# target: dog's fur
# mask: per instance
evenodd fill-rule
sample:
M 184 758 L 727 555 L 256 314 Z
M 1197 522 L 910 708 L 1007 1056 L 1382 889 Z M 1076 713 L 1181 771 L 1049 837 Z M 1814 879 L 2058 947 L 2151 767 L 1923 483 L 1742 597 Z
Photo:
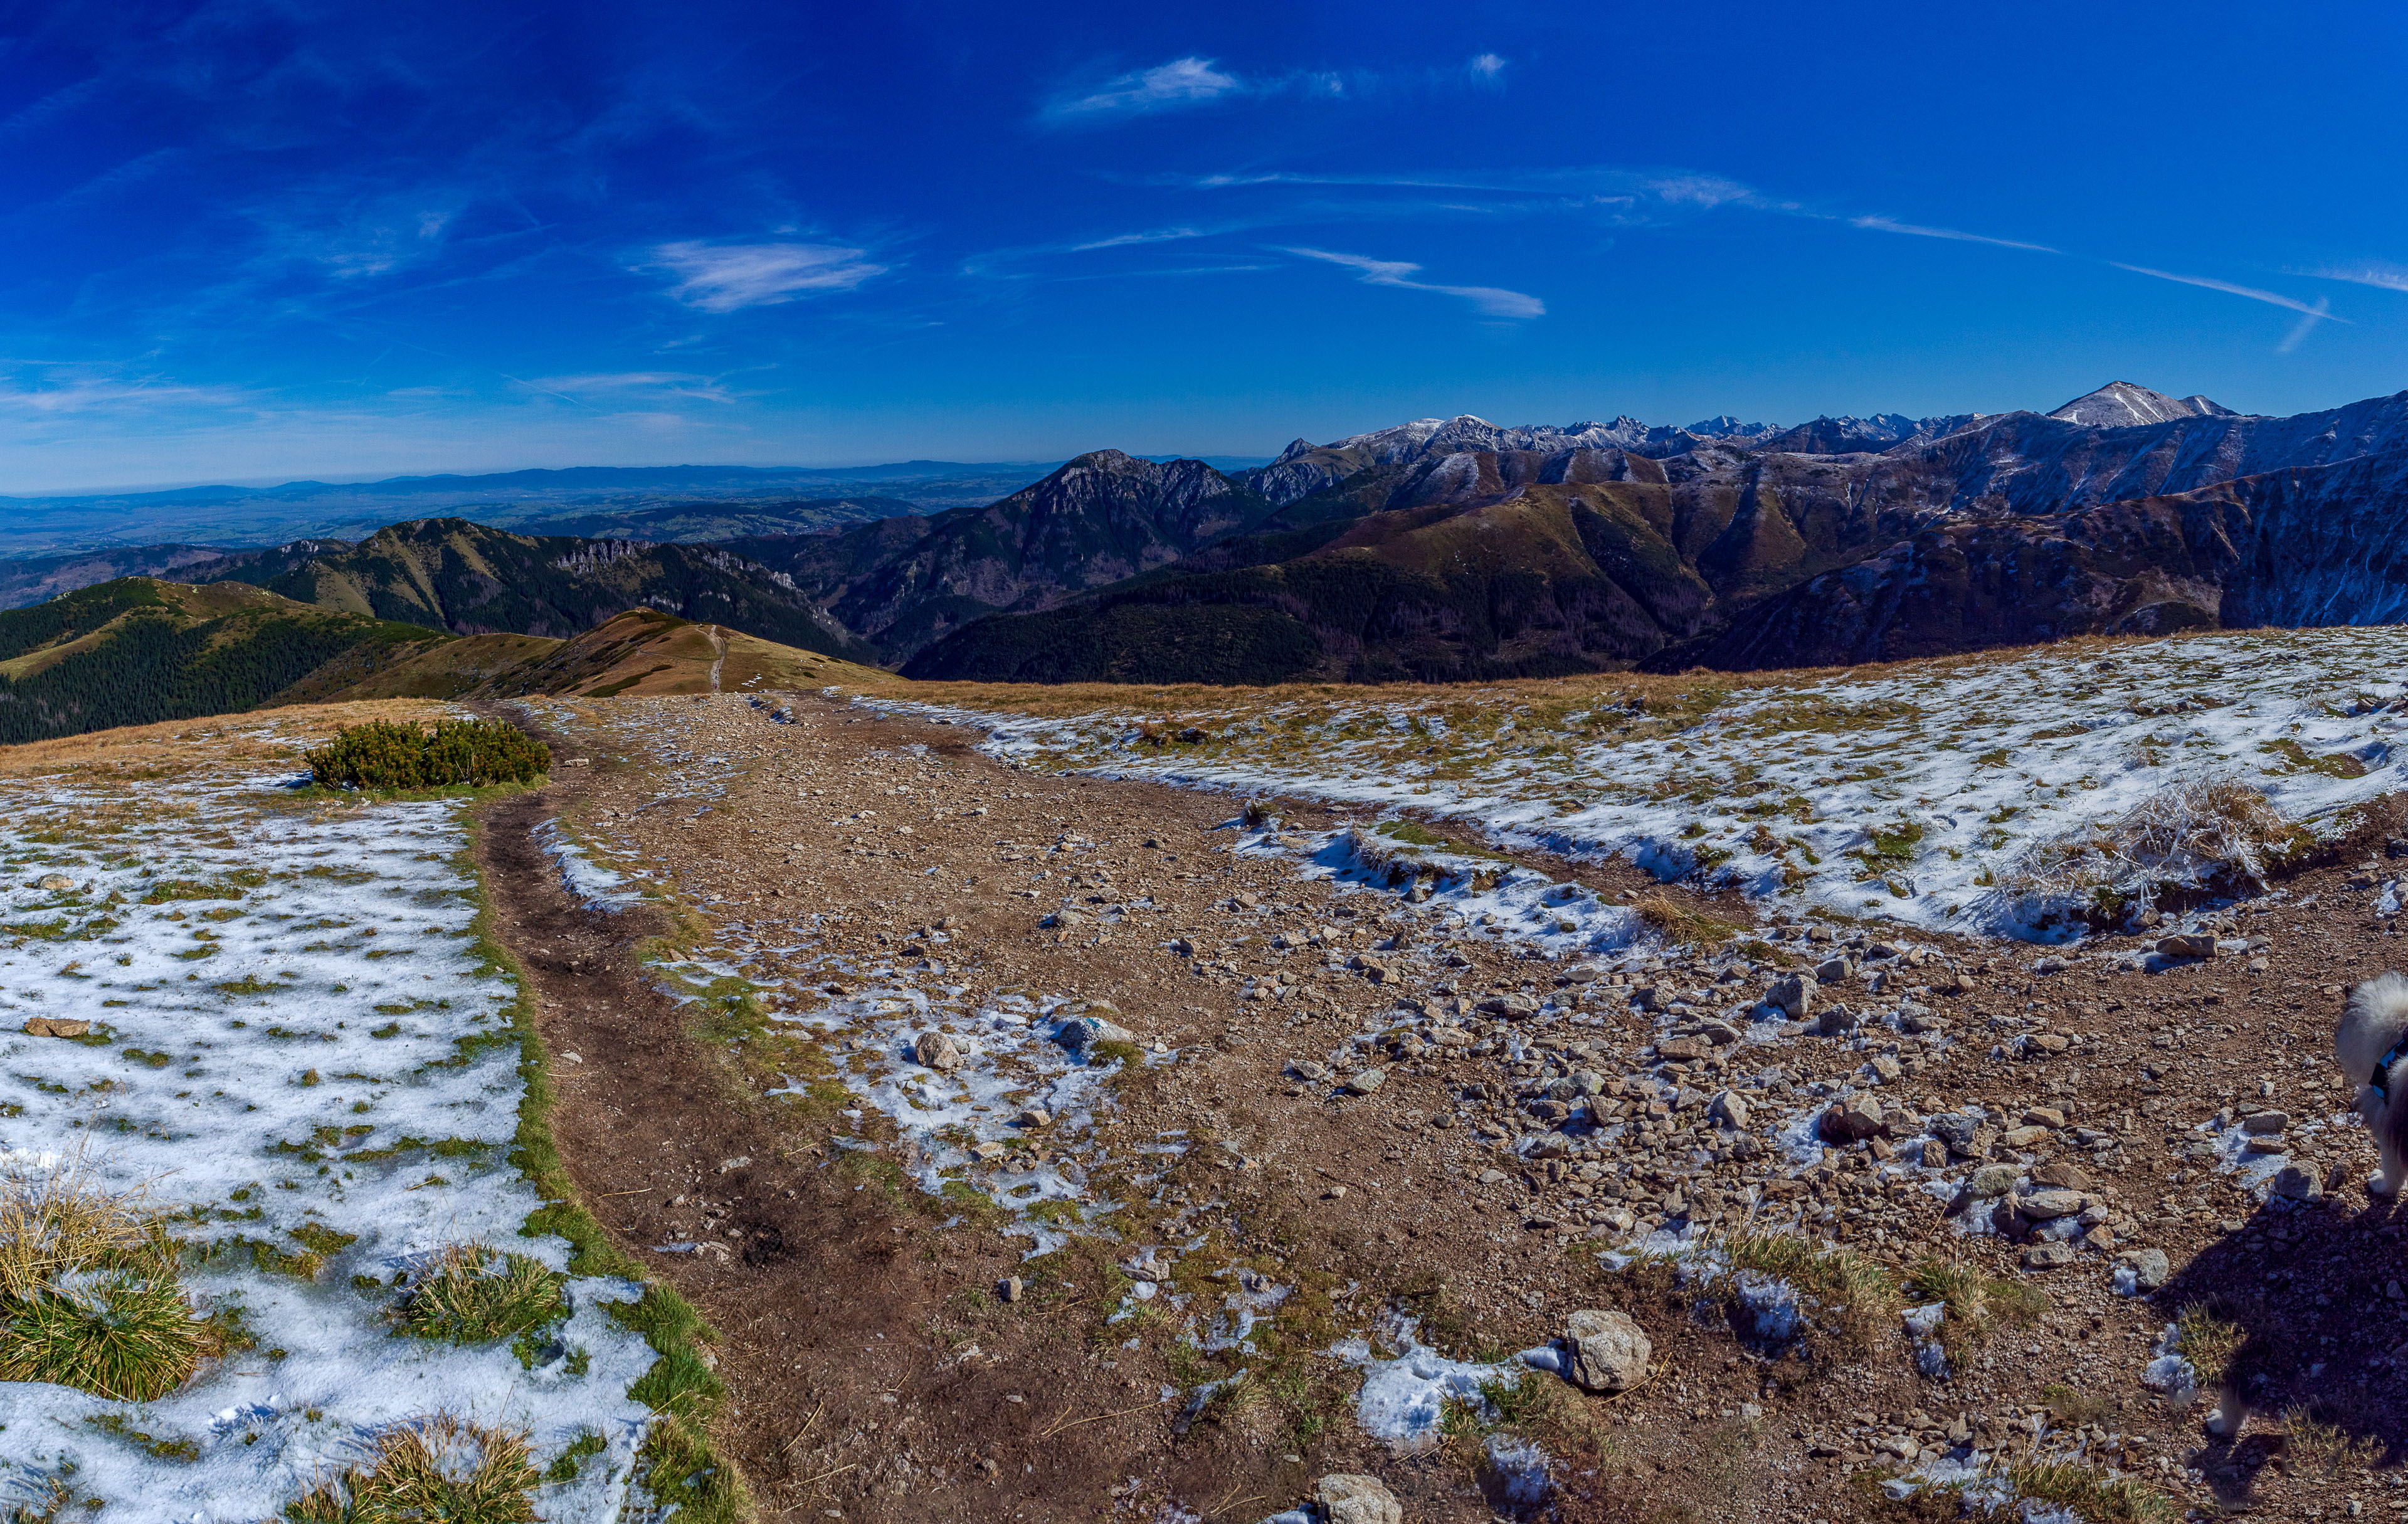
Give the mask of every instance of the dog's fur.
M 2393 1062 L 2387 1073 L 2388 1099 L 2371 1083 L 2374 1064 L 2408 1032 L 2408 979 L 2397 972 L 2388 972 L 2356 985 L 2346 999 L 2334 1041 L 2337 1062 L 2357 1091 L 2356 1106 L 2377 1143 L 2381 1166 L 2367 1184 L 2371 1196 L 2395 1197 L 2408 1178 L 2408 1057 Z

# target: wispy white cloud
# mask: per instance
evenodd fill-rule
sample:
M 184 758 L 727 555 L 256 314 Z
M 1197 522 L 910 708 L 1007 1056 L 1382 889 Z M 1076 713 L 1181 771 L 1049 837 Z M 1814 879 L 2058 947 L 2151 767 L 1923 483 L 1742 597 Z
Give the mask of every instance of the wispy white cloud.
M 1494 52 L 1482 52 L 1469 59 L 1464 67 L 1476 83 L 1490 84 L 1498 83 L 1507 65 L 1507 60 Z
M 1182 226 L 1115 235 L 1089 241 L 1068 245 L 1065 252 L 1082 252 L 1114 248 L 1140 246 L 1186 240 L 1209 236 L 1213 230 L 1189 226 Z
M 1047 121 L 1065 122 L 1146 113 L 1194 107 L 1232 95 L 1252 93 L 1258 88 L 1216 66 L 1218 61 L 1189 55 L 1146 69 L 1120 75 L 1089 91 L 1061 94 L 1047 104 L 1041 114 Z
M 603 395 L 638 392 L 728 403 L 736 401 L 736 395 L 711 378 L 687 373 L 658 371 L 591 373 L 530 378 L 525 384 L 554 395 L 568 394 L 580 396 Z
M 1849 219 L 1850 225 L 1860 229 L 1957 241 L 1977 243 L 2023 251 L 2055 254 L 2062 252 L 2045 245 L 1983 235 L 1949 228 L 1903 223 L 1885 216 L 1865 215 Z
M 2113 267 L 2162 280 L 2208 289 L 2261 302 L 2303 314 L 2312 321 L 2348 322 L 2329 316 L 2326 301 L 2313 304 L 2276 293 L 2211 278 L 2176 273 L 2109 260 Z
M 2372 263 L 2352 267 L 2326 267 L 2290 272 L 2316 279 L 2344 281 L 2394 291 L 2408 292 L 2408 268 L 2384 263 Z
M 1469 300 L 1484 315 L 1508 319 L 1531 319 L 1545 315 L 1544 304 L 1535 296 L 1500 288 L 1448 285 L 1418 281 L 1409 279 L 1422 269 L 1421 266 L 1408 262 L 1381 260 L 1368 256 L 1304 247 L 1287 247 L 1283 252 L 1354 269 L 1362 283 L 1439 294 Z
M 658 245 L 639 269 L 668 272 L 680 278 L 667 295 L 682 304 L 707 312 L 724 313 L 757 306 L 784 303 L 810 295 L 852 290 L 885 271 L 888 266 L 869 261 L 862 249 L 807 243 L 712 244 L 691 240 Z

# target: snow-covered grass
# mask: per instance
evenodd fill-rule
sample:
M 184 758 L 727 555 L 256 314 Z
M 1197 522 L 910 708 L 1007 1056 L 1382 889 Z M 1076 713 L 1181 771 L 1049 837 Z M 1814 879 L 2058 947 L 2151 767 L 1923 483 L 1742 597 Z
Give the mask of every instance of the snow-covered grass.
M 516 984 L 480 939 L 463 805 L 455 800 L 351 805 L 297 801 L 265 770 L 237 763 L 150 778 L 109 768 L 0 780 L 0 1159 L 22 1195 L 64 1176 L 108 1194 L 138 1193 L 171 1241 L 179 1287 L 222 1349 L 165 1396 L 132 1402 L 40 1381 L 0 1384 L 0 1510 L 71 1505 L 76 1517 L 110 1521 L 267 1518 L 347 1470 L 368 1474 L 418 1436 L 484 1431 L 502 1449 L 523 1442 L 545 1518 L 612 1519 L 625 1502 L 652 1412 L 630 1393 L 656 1356 L 621 1316 L 643 1288 L 620 1278 L 567 1274 L 569 1244 L 522 1230 L 545 1201 L 510 1156 L 524 1100 Z M 518 1316 L 413 1328 L 430 1271 L 459 1272 L 468 1244 L 509 1245 L 490 1265 L 516 1276 Z M 480 1307 L 480 1287 L 445 1284 L 446 1295 Z
M 2225 848 L 2266 853 L 2292 824 L 2329 831 L 2357 804 L 2408 786 L 2407 628 L 2377 627 L 2218 633 L 2152 641 L 2096 640 L 1845 671 L 1599 678 L 1435 689 L 1093 690 L 1048 702 L 1025 691 L 948 686 L 936 705 L 901 687 L 863 696 L 861 703 L 987 726 L 987 749 L 1030 766 L 1323 799 L 1370 812 L 1460 822 L 1497 843 L 1628 858 L 1664 877 L 1700 874 L 1822 912 L 1957 930 L 2035 934 L 2108 894 L 2143 898 L 2154 884 L 2214 878 Z M 2213 798 L 2265 802 L 2238 812 L 2179 809 Z M 1065 713 L 1074 697 L 1096 707 Z

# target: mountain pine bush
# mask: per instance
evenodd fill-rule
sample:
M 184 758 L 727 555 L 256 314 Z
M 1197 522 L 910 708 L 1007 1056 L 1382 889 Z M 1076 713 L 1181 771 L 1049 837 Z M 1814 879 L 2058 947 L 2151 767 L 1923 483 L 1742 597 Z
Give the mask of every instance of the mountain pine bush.
M 549 770 L 549 749 L 507 724 L 492 721 L 440 721 L 430 733 L 409 724 L 378 721 L 342 728 L 333 740 L 305 755 L 315 783 L 327 788 L 407 789 L 461 785 L 479 786 L 532 780 Z

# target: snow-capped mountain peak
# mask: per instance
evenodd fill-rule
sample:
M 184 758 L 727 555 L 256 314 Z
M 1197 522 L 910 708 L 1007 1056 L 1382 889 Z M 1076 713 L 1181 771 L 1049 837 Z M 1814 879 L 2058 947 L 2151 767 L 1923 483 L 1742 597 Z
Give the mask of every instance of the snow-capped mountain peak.
M 2170 422 L 2186 417 L 2241 416 L 2200 394 L 2178 399 L 2129 381 L 2112 381 L 2049 412 L 2047 417 L 2092 427 L 2125 427 Z

